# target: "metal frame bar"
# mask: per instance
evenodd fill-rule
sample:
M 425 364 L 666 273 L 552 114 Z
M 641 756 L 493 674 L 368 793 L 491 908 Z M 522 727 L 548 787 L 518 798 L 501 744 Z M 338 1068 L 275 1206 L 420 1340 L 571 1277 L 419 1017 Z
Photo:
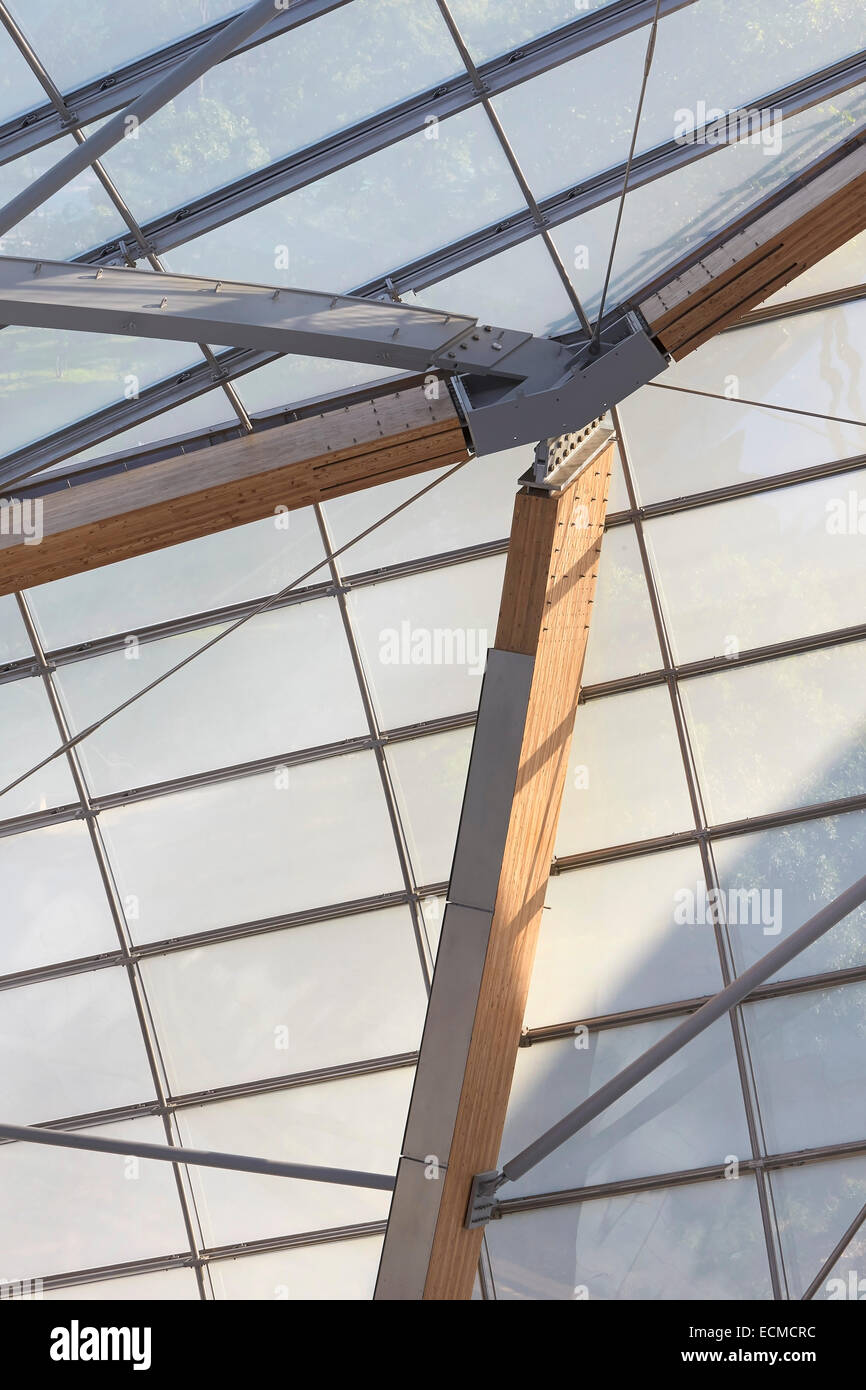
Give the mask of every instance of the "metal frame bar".
M 394 1179 L 390 1176 L 360 1171 L 283 1162 L 250 1156 L 200 1150 L 184 1146 L 181 1161 L 188 1166 L 200 1166 L 383 1191 L 393 1191 Z M 180 1151 L 174 1146 L 149 1144 L 34 1127 L 0 1123 L 0 1139 L 13 1142 L 20 1142 L 141 1158 L 178 1164 Z

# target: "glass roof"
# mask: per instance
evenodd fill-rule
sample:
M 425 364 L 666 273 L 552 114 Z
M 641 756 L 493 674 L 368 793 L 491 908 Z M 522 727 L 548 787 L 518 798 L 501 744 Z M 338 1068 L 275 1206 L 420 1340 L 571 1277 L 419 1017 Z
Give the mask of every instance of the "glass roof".
M 0 599 L 0 783 L 7 783 L 245 614 L 246 625 L 0 799 L 0 1038 L 4 1043 L 2 1118 L 286 1159 L 395 1171 L 440 930 L 486 650 L 493 643 L 515 488 L 531 448 L 473 460 L 372 535 L 336 553 L 420 486 L 405 479 L 292 513 L 288 530 L 267 519 Z M 619 446 L 563 812 L 503 1144 L 505 1158 L 573 1105 L 587 1095 L 856 877 L 866 845 L 864 557 L 866 264 L 863 233 L 773 297 L 760 313 L 710 342 L 617 410 Z M 150 269 L 380 295 L 388 278 L 403 299 L 549 335 L 566 334 L 599 305 L 652 16 L 627 29 L 616 0 L 451 0 L 446 8 L 471 56 L 468 70 L 435 0 L 352 0 L 231 56 L 3 240 L 2 254 L 135 262 Z M 719 1024 L 514 1187 L 514 1206 L 486 1232 L 486 1299 L 658 1298 L 702 1298 L 801 1298 L 866 1197 L 862 1114 L 865 908 L 781 971 L 768 991 Z M 180 1195 L 167 1164 L 143 1163 L 133 1203 L 111 1156 L 0 1145 L 0 1212 L 9 1274 L 45 1279 L 45 1297 L 184 1298 L 371 1298 L 388 1210 L 387 1194 L 189 1167 Z M 613 269 L 613 305 L 865 126 L 862 8 L 852 0 L 794 6 L 779 0 L 692 0 L 662 15 Z M 201 345 L 5 327 L 0 331 L 1 463 L 60 470 L 383 379 L 364 365 L 213 350 L 237 385 L 227 394 Z M 145 83 L 183 40 L 238 10 L 232 0 L 152 4 L 144 30 L 114 5 L 7 4 L 53 90 L 65 96 L 125 68 Z M 68 127 L 23 119 L 54 100 L 4 28 L 0 30 L 0 205 L 73 148 Z M 709 885 L 784 901 L 784 913 L 761 924 L 682 925 L 675 904 Z M 763 138 L 710 147 L 679 139 L 682 129 L 770 96 L 779 117 Z M 389 660 L 387 638 L 408 628 L 462 633 L 465 659 L 432 664 Z M 75 112 L 85 134 L 107 114 L 87 87 Z M 256 618 L 251 609 L 317 564 L 297 593 Z M 717 1181 L 729 1153 L 744 1159 L 740 1182 Z M 833 1271 L 845 1278 L 863 1252 L 853 1240 Z

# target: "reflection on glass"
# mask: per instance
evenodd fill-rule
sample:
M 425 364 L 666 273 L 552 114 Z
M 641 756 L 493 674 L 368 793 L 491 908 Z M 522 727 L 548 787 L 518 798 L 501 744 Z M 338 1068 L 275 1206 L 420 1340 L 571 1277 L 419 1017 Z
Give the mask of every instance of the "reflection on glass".
M 789 1298 L 802 1298 L 841 1238 L 866 1203 L 866 1157 L 851 1154 L 839 1161 L 800 1165 L 772 1171 L 769 1176 L 778 1223 Z M 819 1298 L 849 1299 L 850 1255 L 863 1256 L 862 1236 L 852 1242 L 853 1249 L 845 1252 L 813 1297 Z M 842 1279 L 842 1287 L 828 1286 L 833 1278 Z M 859 1299 L 864 1291 L 861 1287 L 854 1296 Z
M 212 1262 L 209 1267 L 217 1298 L 233 1300 L 263 1300 L 272 1299 L 340 1301 L 372 1300 L 382 1246 L 382 1236 L 370 1236 L 349 1241 L 331 1242 L 284 1250 L 237 1260 Z
M 498 1298 L 542 1300 L 712 1300 L 771 1299 L 772 1295 L 757 1192 L 752 1176 L 744 1175 L 738 1181 L 695 1184 L 670 1189 L 602 1199 L 505 1218 L 490 1224 L 487 1234 Z
M 417 884 L 432 885 L 449 880 L 472 742 L 473 729 L 462 729 L 395 744 L 385 751 L 395 789 Z

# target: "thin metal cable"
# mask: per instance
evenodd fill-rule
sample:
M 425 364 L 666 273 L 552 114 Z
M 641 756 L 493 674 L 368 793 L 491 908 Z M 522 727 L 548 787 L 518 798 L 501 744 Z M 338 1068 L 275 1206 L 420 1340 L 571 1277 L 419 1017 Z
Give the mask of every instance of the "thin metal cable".
M 866 428 L 866 421 L 843 417 L 776 404 L 717 393 L 694 388 L 649 381 L 648 385 L 656 389 L 672 391 L 769 410 L 812 418 L 834 423 L 850 425 L 857 427 Z
M 611 247 L 600 301 L 595 329 L 590 347 L 593 352 L 597 352 L 599 348 L 602 323 L 629 183 L 636 146 L 644 101 L 654 54 L 660 12 L 661 0 L 657 0 L 646 52 L 642 82 L 623 181 L 623 185 L 617 212 Z
M 251 620 L 272 607 L 319 570 L 328 566 L 330 559 L 334 559 L 359 542 L 462 469 L 469 459 L 452 466 L 448 471 L 403 502 L 317 563 L 282 589 L 269 597 L 168 670 L 60 746 L 0 790 L 0 799 L 23 782 L 86 739 L 112 719 Z

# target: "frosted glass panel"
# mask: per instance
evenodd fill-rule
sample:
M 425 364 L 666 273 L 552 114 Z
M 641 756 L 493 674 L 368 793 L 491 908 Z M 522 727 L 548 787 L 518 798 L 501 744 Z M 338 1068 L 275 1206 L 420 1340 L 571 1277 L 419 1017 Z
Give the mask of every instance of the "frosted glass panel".
M 130 1301 L 142 1302 L 163 1301 L 187 1301 L 199 1299 L 198 1285 L 193 1269 L 172 1269 L 122 1278 L 109 1279 L 89 1284 L 77 1284 L 71 1287 L 43 1291 L 44 1301 L 76 1302 L 81 1301 L 115 1302 Z
M 727 1016 L 705 1031 L 518 1181 L 508 1185 L 508 1197 L 583 1187 L 614 1180 L 728 1162 L 728 1154 L 745 1158 L 750 1152 L 730 1023 Z M 500 1157 L 500 1167 L 677 1025 L 671 1019 L 603 1030 L 519 1049 Z
M 61 741 L 41 679 L 33 677 L 16 680 L 0 685 L 0 727 L 5 731 L 14 730 L 14 738 L 7 736 L 0 741 L 0 787 L 7 785 L 55 750 Z M 24 780 L 18 787 L 0 796 L 0 820 L 78 801 L 66 758 L 61 756 Z
M 720 401 L 649 386 L 631 396 L 619 410 L 642 501 L 648 503 L 854 456 L 866 452 L 866 425 L 848 424 L 782 413 L 739 403 L 741 399 L 791 407 L 855 421 L 864 419 L 860 393 L 861 356 L 866 340 L 866 306 L 866 302 L 821 310 L 720 335 L 681 363 L 668 368 L 665 384 L 687 386 L 724 396 Z M 836 546 L 847 553 L 857 547 L 856 534 L 835 534 Z M 853 484 L 843 476 L 829 495 L 845 497 Z
M 552 259 L 541 238 L 537 237 L 517 245 L 427 287 L 415 294 L 404 296 L 404 302 L 416 302 L 435 309 L 456 309 L 476 317 L 483 323 L 519 329 L 541 335 L 556 336 L 577 327 L 579 320 Z
M 509 539 L 518 478 L 531 464 L 533 452 L 525 447 L 470 460 L 465 466 L 340 557 L 340 566 L 347 575 L 489 542 Z M 447 470 L 397 481 L 330 500 L 324 507 L 335 548 L 343 545 Z
M 44 644 L 49 650 L 117 633 L 133 633 L 155 623 L 276 593 L 325 557 L 312 510 L 289 513 L 286 530 L 267 519 L 69 577 L 31 590 L 29 596 Z M 304 582 L 315 585 L 329 578 L 325 566 Z
M 719 822 L 858 794 L 866 790 L 866 750 L 862 741 L 866 714 L 866 645 L 853 644 L 764 663 L 682 683 L 682 689 L 693 732 L 700 773 L 712 821 Z
M 128 235 L 126 226 L 91 169 L 87 168 L 0 238 L 0 254 L 5 256 L 44 257 L 54 259 L 70 259 L 119 233 Z M 71 138 L 65 137 L 0 166 L 0 199 L 4 206 L 76 147 Z M 58 334 L 58 359 L 62 361 L 67 335 Z M 2 336 L 3 346 L 7 346 L 7 334 L 17 337 L 23 331 L 4 328 Z M 34 104 L 42 105 L 47 101 L 44 93 Z M 10 446 L 4 441 L 4 451 Z
M 771 1152 L 784 1152 L 862 1138 L 862 1099 L 866 1073 L 863 1039 L 866 1022 L 866 987 L 863 983 L 771 999 L 745 1006 L 744 1014 L 756 1076 L 766 1138 Z
M 153 941 L 396 890 L 403 887 L 381 785 L 373 756 L 367 753 L 347 756 L 271 774 L 252 776 L 103 812 L 101 823 L 131 928 L 138 941 Z
M 682 905 L 695 900 L 704 880 L 698 848 L 691 847 L 561 874 L 550 879 L 525 1018 L 529 1027 L 588 1018 L 658 1003 L 715 993 L 722 985 L 713 930 L 706 922 L 683 921 Z
M 19 660 L 32 657 L 33 653 L 15 598 L 11 595 L 5 595 L 0 598 L 0 666 Z
M 864 611 L 863 573 L 866 568 L 866 523 L 861 533 L 856 526 L 858 498 L 866 496 L 866 472 L 857 472 L 649 521 L 646 530 L 666 608 L 675 659 L 684 662 L 717 655 L 736 656 L 736 652 L 793 638 L 842 628 L 862 622 Z
M 154 1092 L 130 985 L 125 970 L 115 967 L 0 991 L 0 1033 L 5 1061 L 0 1082 L 0 1102 L 4 1113 L 15 1117 L 14 1123 L 31 1124 L 151 1100 Z
M 265 757 L 282 755 L 368 732 L 337 603 L 331 598 L 274 610 L 250 620 L 82 742 L 81 757 L 94 792 L 101 794 Z M 139 645 L 134 640 L 111 654 L 59 667 L 56 679 L 75 729 L 85 729 L 226 629 L 213 627 Z
M 866 283 L 866 232 L 862 232 L 823 259 L 764 301 L 762 307 L 781 304 L 813 295 Z
M 447 881 L 450 874 L 474 730 L 464 729 L 396 744 L 386 750 L 386 756 L 395 788 L 417 883 L 427 885 Z
M 413 136 L 171 251 L 170 269 L 183 273 L 228 275 L 261 283 L 331 291 L 347 291 L 513 212 L 522 205 L 522 197 L 487 117 L 472 109 Z
M 453 566 L 360 589 L 350 596 L 350 609 L 382 726 L 393 728 L 441 716 L 469 712 L 477 707 L 488 651 L 494 645 L 505 561 L 501 556 L 468 564 Z
M 866 1157 L 851 1154 L 839 1161 L 796 1166 L 771 1172 L 770 1181 L 779 1229 L 790 1298 L 801 1298 L 866 1202 Z M 825 1298 L 832 1292 L 838 1299 L 840 1289 L 827 1287 L 829 1278 L 843 1276 L 843 1297 L 848 1297 L 848 1268 L 834 1269 L 814 1297 Z
M 192 1146 L 386 1174 L 395 1174 L 413 1077 L 413 1069 L 406 1068 L 181 1111 L 178 1119 L 185 1142 Z M 317 1230 L 387 1217 L 390 1201 L 388 1192 L 200 1168 L 191 1175 L 208 1246 Z
M 754 1179 L 746 1175 L 737 1181 L 707 1183 L 611 1198 L 513 1216 L 491 1223 L 487 1236 L 493 1262 L 497 1298 L 541 1300 L 731 1300 L 773 1298 Z
M 325 1301 L 372 1300 L 382 1246 L 380 1235 L 350 1241 L 332 1242 L 229 1261 L 214 1262 L 209 1267 L 217 1298 L 235 1300 L 321 1300 Z
M 668 691 L 663 688 L 653 688 L 589 701 L 578 708 L 555 850 L 557 857 L 690 829 L 693 822 Z
M 476 61 L 486 61 L 519 45 L 564 25 L 588 12 L 601 8 L 612 0 L 585 0 L 576 12 L 575 0 L 452 0 L 449 7 Z
M 141 1161 L 136 1166 L 123 1156 L 16 1143 L 0 1145 L 0 1224 L 3 1230 L 4 1278 L 21 1279 L 187 1252 L 189 1248 L 171 1164 Z M 87 1130 L 92 1135 L 140 1143 L 165 1143 L 165 1132 L 159 1119 L 149 1118 Z
M 118 949 L 118 941 L 87 827 L 76 820 L 0 839 L 0 881 L 3 885 L 3 911 L 0 920 L 0 975 Z
M 603 539 L 593 611 L 583 675 L 583 685 L 591 685 L 623 676 L 660 668 L 661 655 L 640 555 L 633 527 L 618 527 L 608 530 Z
M 420 1043 L 426 1000 L 410 914 L 402 908 L 319 923 L 144 961 L 142 967 L 174 1093 L 288 1074 L 413 1051 Z
M 352 6 L 345 6 L 216 66 L 143 125 L 135 140 L 124 140 L 106 156 L 106 164 L 141 221 L 177 207 L 319 141 L 456 74 L 463 67 L 433 0 L 353 0 Z
M 716 842 L 713 854 L 726 899 L 728 927 L 738 971 L 742 971 L 804 923 L 860 877 L 866 857 L 866 813 L 862 811 Z M 846 917 L 819 940 L 771 977 L 786 979 L 862 965 L 866 956 L 866 905 Z

